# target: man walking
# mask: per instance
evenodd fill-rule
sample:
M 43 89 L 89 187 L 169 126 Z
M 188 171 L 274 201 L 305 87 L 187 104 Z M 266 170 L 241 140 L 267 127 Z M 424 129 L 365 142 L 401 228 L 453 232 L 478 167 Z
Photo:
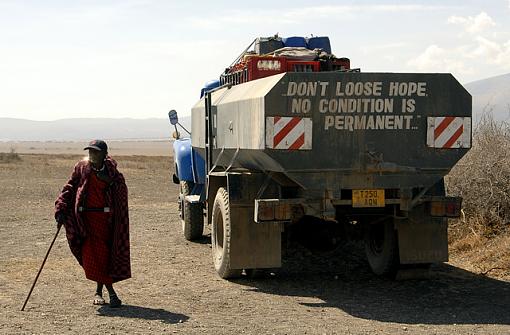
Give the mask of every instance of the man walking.
M 55 218 L 59 226 L 64 225 L 69 246 L 73 254 L 83 268 L 87 279 L 97 282 L 97 288 L 92 304 L 99 305 L 105 304 L 103 297 L 103 285 L 107 288 L 109 295 L 109 303 L 111 307 L 120 307 L 122 303 L 113 287 L 114 283 L 131 277 L 129 233 L 128 198 L 128 192 L 124 177 L 117 169 L 117 163 L 108 154 L 107 144 L 101 140 L 93 140 L 83 149 L 89 152 L 88 158 L 77 163 L 69 180 L 61 192 L 55 203 Z

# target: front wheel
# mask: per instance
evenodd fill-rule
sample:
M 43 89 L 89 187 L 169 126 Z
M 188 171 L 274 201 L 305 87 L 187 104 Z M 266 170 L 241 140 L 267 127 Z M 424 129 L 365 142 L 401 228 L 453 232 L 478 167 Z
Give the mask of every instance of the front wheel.
M 394 277 L 396 274 L 400 264 L 398 245 L 398 238 L 396 230 L 394 228 L 393 220 L 389 219 L 382 222 L 370 224 L 368 226 L 365 233 L 365 251 L 369 265 L 375 274 L 383 276 Z
M 182 196 L 181 203 L 181 221 L 183 234 L 186 240 L 190 241 L 195 240 L 201 237 L 203 233 L 203 214 L 202 205 L 199 203 L 192 203 L 184 201 L 184 196 L 190 195 L 191 191 L 193 187 L 192 183 L 187 181 L 181 181 L 180 183 Z
M 239 277 L 243 273 L 241 269 L 230 269 L 231 245 L 231 224 L 230 215 L 229 196 L 227 190 L 224 188 L 219 188 L 215 198 L 212 213 L 212 223 L 211 232 L 212 252 L 213 260 L 215 269 L 220 277 L 224 279 Z

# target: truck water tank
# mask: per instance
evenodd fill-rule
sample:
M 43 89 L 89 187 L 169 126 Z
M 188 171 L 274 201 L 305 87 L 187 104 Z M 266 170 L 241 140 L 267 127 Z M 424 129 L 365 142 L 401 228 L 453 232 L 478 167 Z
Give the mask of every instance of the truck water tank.
M 326 52 L 326 53 L 331 54 L 331 47 L 329 37 L 323 36 L 325 37 L 314 37 L 308 38 L 308 48 L 312 50 L 316 48 L 319 48 Z
M 203 97 L 206 92 L 211 90 L 220 86 L 220 80 L 216 79 L 212 80 L 211 80 L 205 83 L 204 87 L 201 89 L 201 93 L 200 97 Z
M 283 38 L 283 43 L 285 47 L 307 47 L 306 39 L 303 37 L 285 37 L 287 38 Z

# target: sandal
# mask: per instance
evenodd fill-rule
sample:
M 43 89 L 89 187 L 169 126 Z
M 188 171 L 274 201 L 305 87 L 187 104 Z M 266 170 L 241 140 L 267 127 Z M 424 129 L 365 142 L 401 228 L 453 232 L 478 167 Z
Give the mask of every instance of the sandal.
M 101 295 L 97 294 L 94 297 L 93 301 L 93 305 L 104 305 L 105 303 L 105 301 Z
M 111 308 L 117 308 L 121 306 L 122 305 L 122 301 L 116 296 L 118 295 L 111 295 L 109 304 Z

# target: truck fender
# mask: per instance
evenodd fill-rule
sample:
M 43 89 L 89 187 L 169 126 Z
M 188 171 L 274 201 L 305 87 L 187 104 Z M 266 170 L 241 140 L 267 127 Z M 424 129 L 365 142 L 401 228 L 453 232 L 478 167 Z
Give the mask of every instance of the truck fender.
M 174 153 L 174 157 L 176 169 L 175 174 L 179 181 L 187 181 L 194 182 L 192 164 L 192 152 L 191 141 L 188 137 L 183 139 L 179 139 L 174 141 L 173 147 Z

